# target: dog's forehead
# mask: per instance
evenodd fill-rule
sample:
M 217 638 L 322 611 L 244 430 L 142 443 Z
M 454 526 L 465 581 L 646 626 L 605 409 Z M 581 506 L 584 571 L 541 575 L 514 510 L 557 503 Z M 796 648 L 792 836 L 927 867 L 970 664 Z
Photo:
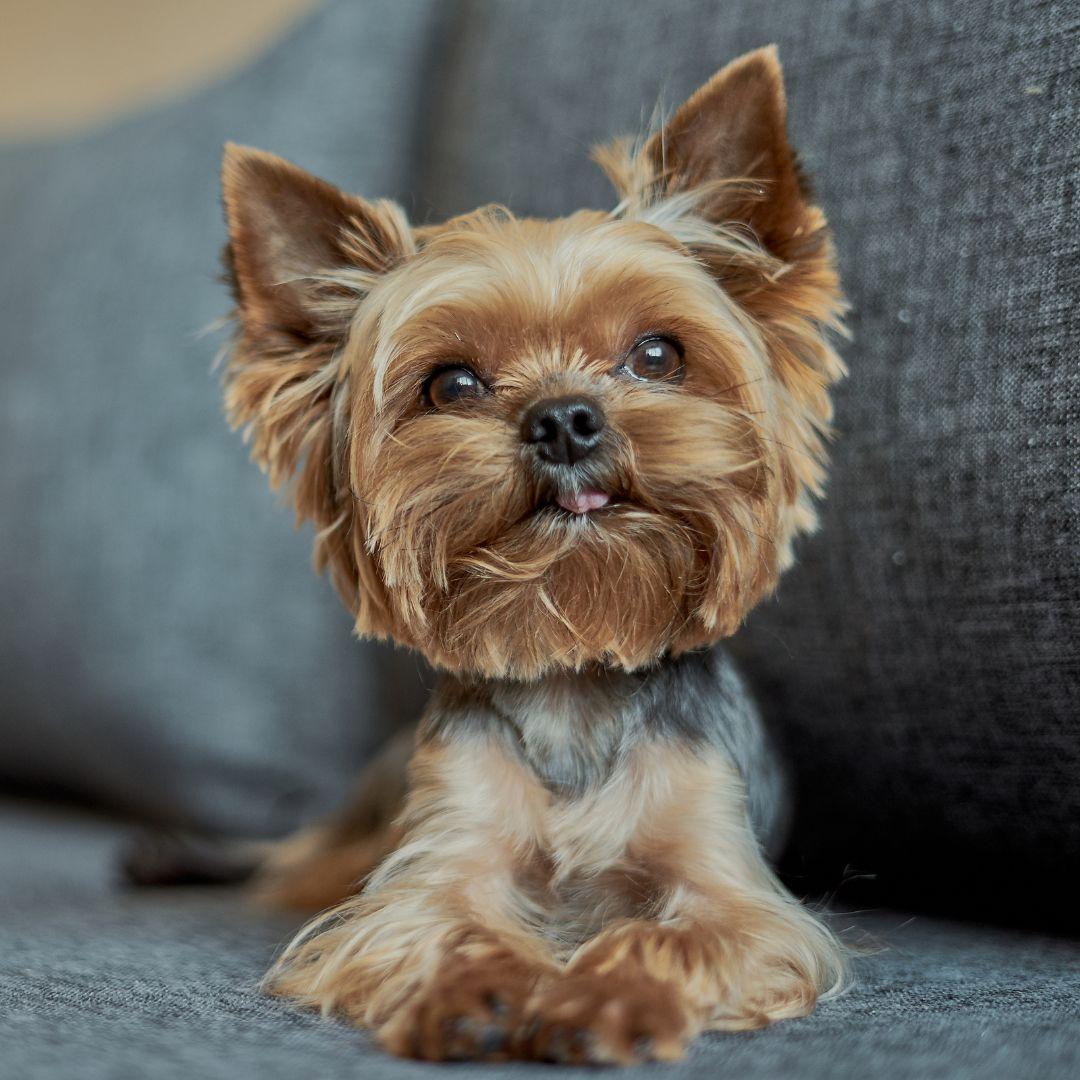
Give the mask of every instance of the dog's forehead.
M 462 272 L 499 272 L 508 285 L 524 288 L 539 284 L 558 294 L 584 285 L 583 275 L 621 269 L 627 262 L 645 257 L 658 264 L 684 253 L 680 244 L 662 230 L 650 224 L 597 211 L 582 211 L 556 219 L 519 218 L 496 206 L 445 223 L 421 248 L 421 259 L 452 260 Z
M 516 354 L 549 344 L 601 350 L 633 329 L 646 330 L 686 302 L 703 303 L 716 292 L 713 284 L 677 241 L 653 225 L 614 218 L 603 212 L 584 211 L 559 220 L 523 219 L 491 209 L 450 222 L 428 233 L 417 256 L 397 275 L 383 311 L 382 330 L 406 351 L 427 346 L 438 352 L 480 354 L 492 362 L 509 363 Z

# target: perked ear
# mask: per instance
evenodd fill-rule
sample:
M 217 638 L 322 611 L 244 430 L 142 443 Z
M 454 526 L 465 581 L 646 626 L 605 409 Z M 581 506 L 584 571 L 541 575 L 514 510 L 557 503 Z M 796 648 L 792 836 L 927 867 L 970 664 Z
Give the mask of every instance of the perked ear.
M 669 120 L 636 151 L 625 142 L 598 148 L 595 157 L 611 178 L 631 213 L 642 211 L 672 197 L 684 196 L 695 214 L 713 224 L 748 227 L 765 252 L 784 263 L 796 260 L 810 231 L 824 223 L 822 217 L 808 205 L 807 190 L 788 139 L 786 125 L 787 108 L 781 67 L 775 45 L 748 53 L 725 66 L 683 104 Z
M 223 199 L 229 234 L 225 259 L 244 331 L 258 338 L 281 336 L 303 343 L 325 338 L 341 331 L 342 299 L 354 297 L 413 250 L 409 227 L 401 209 L 389 201 L 371 202 L 343 192 L 275 155 L 230 143 L 225 148 L 222 172 Z

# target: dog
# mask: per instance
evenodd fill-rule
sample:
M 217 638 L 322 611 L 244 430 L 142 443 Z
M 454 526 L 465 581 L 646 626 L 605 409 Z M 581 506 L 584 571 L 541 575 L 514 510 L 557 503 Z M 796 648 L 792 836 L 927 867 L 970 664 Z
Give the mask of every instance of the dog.
M 825 473 L 831 386 L 845 371 L 832 343 L 845 311 L 830 234 L 788 143 L 782 70 L 774 47 L 748 53 L 722 69 L 647 138 L 617 141 L 593 152 L 615 187 L 617 206 L 541 222 L 492 205 L 441 224 L 413 227 L 397 204 L 351 196 L 273 155 L 230 144 L 224 153 L 223 195 L 237 330 L 224 371 L 227 410 L 274 486 L 288 486 L 299 520 L 314 523 L 316 568 L 328 571 L 359 632 L 415 650 L 443 674 L 416 732 L 377 761 L 348 811 L 264 853 L 259 890 L 276 902 L 322 910 L 284 950 L 266 978 L 268 991 L 370 1028 L 391 1053 L 434 1060 L 511 1058 L 606 1063 L 677 1059 L 703 1029 L 741 1030 L 804 1014 L 845 982 L 845 950 L 820 917 L 785 891 L 766 860 L 785 817 L 781 771 L 729 660 L 715 644 L 733 633 L 791 563 L 794 539 L 812 530 Z

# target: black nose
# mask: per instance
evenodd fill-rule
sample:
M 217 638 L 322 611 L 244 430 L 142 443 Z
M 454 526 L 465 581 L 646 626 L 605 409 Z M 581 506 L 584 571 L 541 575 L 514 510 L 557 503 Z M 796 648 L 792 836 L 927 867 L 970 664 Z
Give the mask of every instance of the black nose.
M 598 445 L 605 423 L 603 411 L 598 403 L 586 396 L 568 396 L 542 400 L 532 405 L 523 418 L 521 430 L 522 439 L 527 444 L 535 445 L 539 456 L 548 462 L 567 465 L 571 465 L 585 457 Z

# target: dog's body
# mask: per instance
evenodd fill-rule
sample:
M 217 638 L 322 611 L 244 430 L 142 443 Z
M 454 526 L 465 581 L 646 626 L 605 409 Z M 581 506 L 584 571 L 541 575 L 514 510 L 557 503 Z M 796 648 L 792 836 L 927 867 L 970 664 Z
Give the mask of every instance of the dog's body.
M 786 799 L 781 771 L 730 663 L 721 651 L 706 649 L 640 672 L 586 671 L 532 681 L 443 679 L 419 727 L 409 788 L 381 789 L 377 806 L 365 782 L 351 811 L 281 847 L 261 873 L 262 895 L 277 902 L 321 907 L 361 880 L 365 889 L 314 922 L 284 955 L 270 978 L 274 989 L 318 1007 L 339 1008 L 356 993 L 362 1019 L 397 1053 L 433 1058 L 516 1055 L 561 1060 L 629 1061 L 638 1056 L 677 1057 L 687 1038 L 704 1025 L 737 1029 L 804 1012 L 813 1002 L 812 986 L 836 977 L 828 934 L 781 890 L 762 858 L 761 847 L 781 840 Z M 385 758 L 376 769 L 383 782 L 397 771 Z M 736 945 L 740 937 L 756 943 L 753 961 Z
M 575 807 L 587 820 L 590 794 L 620 789 L 627 780 L 627 769 L 655 742 L 694 756 L 718 754 L 732 767 L 745 794 L 748 823 L 767 859 L 778 854 L 786 834 L 790 800 L 785 772 L 733 666 L 722 649 L 697 651 L 635 673 L 604 669 L 556 675 L 539 681 L 466 680 L 444 675 L 418 727 L 407 728 L 391 740 L 359 780 L 354 798 L 329 819 L 281 844 L 240 849 L 235 865 L 243 876 L 257 871 L 260 892 L 269 903 L 301 910 L 321 910 L 355 891 L 401 840 L 400 820 L 408 792 L 407 766 L 417 746 L 460 740 L 499 747 L 508 766 L 527 771 L 547 792 L 550 806 Z M 557 935 L 562 919 L 558 909 L 545 918 L 548 936 Z M 537 839 L 535 857 L 549 860 L 556 855 L 542 836 Z M 605 816 L 593 812 L 593 825 Z
M 268 154 L 230 147 L 223 185 L 239 331 L 226 373 L 228 405 L 275 484 L 292 478 L 297 512 L 317 526 L 317 564 L 328 568 L 360 631 L 414 648 L 447 673 L 419 728 L 406 785 L 391 761 L 344 816 L 283 845 L 263 867 L 262 892 L 283 901 L 330 907 L 285 950 L 267 981 L 273 991 L 369 1025 L 392 1051 L 432 1058 L 510 1056 L 602 1062 L 675 1057 L 703 1027 L 742 1028 L 805 1013 L 842 979 L 843 952 L 822 924 L 783 890 L 761 854 L 785 816 L 779 774 L 716 640 L 729 635 L 790 562 L 793 538 L 813 527 L 830 409 L 827 389 L 843 369 L 825 334 L 843 310 L 825 218 L 811 202 L 787 141 L 782 80 L 774 50 L 761 50 L 726 67 L 643 145 L 617 144 L 598 155 L 621 196 L 618 208 L 540 223 L 491 207 L 437 226 L 412 229 L 400 208 L 347 195 Z

